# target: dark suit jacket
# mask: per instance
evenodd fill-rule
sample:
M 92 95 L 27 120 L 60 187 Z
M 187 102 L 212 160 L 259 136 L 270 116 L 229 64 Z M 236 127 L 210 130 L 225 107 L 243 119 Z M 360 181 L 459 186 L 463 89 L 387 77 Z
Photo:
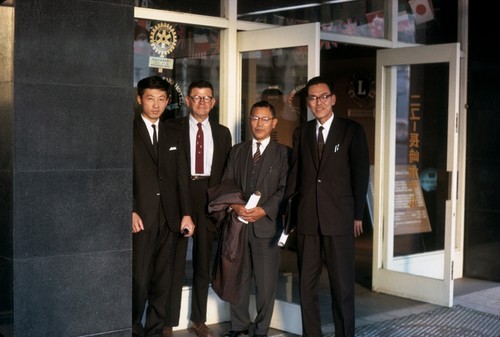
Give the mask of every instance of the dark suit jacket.
M 267 216 L 254 223 L 254 227 L 255 235 L 260 238 L 270 238 L 276 235 L 282 231 L 282 222 L 283 200 L 288 172 L 289 166 L 289 158 L 290 150 L 287 146 L 271 141 L 270 142 L 261 156 L 262 164 L 257 180 L 256 189 L 261 192 L 261 197 L 257 205 L 266 211 Z M 237 186 L 241 187 L 244 192 L 247 186 L 247 177 L 252 155 L 252 141 L 247 141 L 236 145 L 231 149 L 222 181 L 230 180 L 234 180 Z
M 211 171 L 208 187 L 209 187 L 219 184 L 221 181 L 228 154 L 232 144 L 231 134 L 228 128 L 218 123 L 209 120 L 212 133 L 214 148 Z M 189 116 L 181 118 L 169 120 L 166 122 L 171 125 L 180 130 L 180 146 L 182 149 L 183 162 L 187 165 L 186 169 L 189 175 L 191 165 L 190 150 L 189 125 Z M 215 231 L 215 224 L 208 222 L 211 226 L 210 230 Z M 192 209 L 187 209 L 188 214 L 192 215 Z
M 365 133 L 361 125 L 351 120 L 335 116 L 328 135 L 321 162 L 319 161 L 316 136 L 316 120 L 312 120 L 299 126 L 294 132 L 294 146 L 292 156 L 292 166 L 287 188 L 287 197 L 296 191 L 297 215 L 297 234 L 316 235 L 319 227 L 323 235 L 353 235 L 354 231 L 353 223 L 355 219 L 362 220 L 365 206 L 369 175 L 369 153 Z
M 133 170 L 134 174 L 133 185 L 133 211 L 137 212 L 142 219 L 146 232 L 158 225 L 160 211 L 163 211 L 169 227 L 171 231 L 179 232 L 181 214 L 185 214 L 181 208 L 186 208 L 189 204 L 188 181 L 185 175 L 180 174 L 187 163 L 182 162 L 179 154 L 181 150 L 179 142 L 179 129 L 161 122 L 159 123 L 158 144 L 159 152 L 158 161 L 155 156 L 147 128 L 140 115 L 134 120 L 133 157 Z

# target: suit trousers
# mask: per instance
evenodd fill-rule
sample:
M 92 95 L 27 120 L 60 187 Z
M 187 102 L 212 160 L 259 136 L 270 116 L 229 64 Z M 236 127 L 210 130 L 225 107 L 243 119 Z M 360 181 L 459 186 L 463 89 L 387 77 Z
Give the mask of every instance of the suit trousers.
M 259 238 L 255 236 L 252 222 L 246 225 L 248 232 L 248 242 L 242 258 L 242 281 L 239 304 L 234 305 L 230 304 L 231 322 L 231 329 L 239 331 L 248 329 L 251 322 L 249 314 L 249 305 L 252 282 L 252 275 L 255 282 L 255 290 L 257 315 L 254 321 L 254 333 L 267 335 L 272 317 L 276 295 L 276 291 L 279 269 L 279 259 L 280 249 L 277 243 L 278 237 L 266 238 Z
M 140 336 L 144 334 L 145 336 L 161 333 L 166 312 L 168 297 L 168 289 L 171 288 L 173 260 L 175 244 L 178 234 L 170 231 L 166 223 L 156 229 L 143 231 L 133 234 L 133 301 L 132 305 L 133 309 L 133 332 Z M 141 322 L 147 304 L 146 315 L 146 323 L 144 329 Z
M 194 213 L 193 220 L 196 226 L 193 238 L 193 252 L 192 250 L 193 277 L 191 309 L 190 320 L 198 323 L 206 321 L 208 291 L 211 280 L 211 267 L 213 246 L 214 242 L 215 232 L 210 231 L 207 224 L 209 220 L 207 214 L 208 203 L 207 198 L 208 180 L 197 180 L 191 181 L 190 188 L 192 204 Z
M 322 337 L 319 301 L 319 282 L 324 262 L 328 275 L 332 305 L 332 310 L 335 329 L 335 337 L 354 337 L 355 325 L 354 296 L 355 277 L 354 246 L 354 235 L 341 236 L 303 235 L 297 234 L 297 251 L 301 310 L 303 327 L 303 336 L 310 337 Z
M 199 323 L 206 321 L 207 302 L 209 285 L 211 280 L 211 271 L 210 267 L 212 252 L 212 247 L 215 233 L 208 230 L 206 223 L 207 219 L 207 199 L 208 179 L 206 180 L 194 180 L 190 181 L 190 193 L 193 210 L 192 218 L 195 225 L 195 231 L 193 237 L 192 265 L 193 271 L 192 298 L 190 320 Z M 185 282 L 173 282 L 169 297 L 169 308 L 165 321 L 165 326 L 175 327 L 179 325 L 181 303 L 182 297 L 182 288 Z M 181 236 L 177 242 L 177 246 L 175 254 L 175 263 L 174 272 L 185 274 L 188 239 Z

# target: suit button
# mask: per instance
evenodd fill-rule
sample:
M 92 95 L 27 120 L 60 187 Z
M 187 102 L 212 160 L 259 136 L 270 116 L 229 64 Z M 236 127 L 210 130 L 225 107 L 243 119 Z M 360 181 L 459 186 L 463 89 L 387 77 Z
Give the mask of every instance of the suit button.
M 160 196 L 160 193 L 157 193 L 157 196 Z
M 322 182 L 321 179 L 318 179 L 317 182 L 320 183 Z

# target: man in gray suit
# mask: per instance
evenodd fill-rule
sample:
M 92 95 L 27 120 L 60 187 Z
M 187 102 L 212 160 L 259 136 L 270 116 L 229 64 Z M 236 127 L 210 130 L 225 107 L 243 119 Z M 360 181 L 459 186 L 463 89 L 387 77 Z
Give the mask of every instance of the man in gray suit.
M 318 285 L 324 262 L 329 277 L 335 333 L 335 337 L 354 337 L 355 324 L 354 297 L 354 239 L 362 234 L 362 223 L 369 177 L 369 157 L 367 140 L 362 126 L 354 121 L 334 115 L 333 108 L 336 102 L 333 84 L 323 76 L 310 79 L 305 88 L 307 104 L 316 118 L 299 126 L 294 132 L 292 162 L 286 196 L 296 193 L 294 200 L 296 204 L 296 225 L 300 296 L 303 331 L 303 336 L 322 337 L 318 295 Z
M 266 101 L 261 101 L 254 104 L 250 113 L 250 125 L 253 139 L 236 145 L 231 149 L 222 181 L 234 181 L 248 197 L 257 191 L 261 192 L 257 207 L 247 209 L 245 205 L 235 204 L 231 206 L 238 216 L 247 223 L 245 229 L 247 233 L 244 252 L 242 258 L 242 282 L 238 303 L 230 304 L 231 322 L 231 330 L 226 333 L 224 337 L 235 337 L 247 335 L 250 324 L 249 304 L 252 276 L 253 274 L 255 282 L 257 315 L 254 322 L 254 336 L 267 336 L 273 311 L 275 299 L 279 265 L 279 248 L 277 244 L 282 230 L 282 224 L 281 217 L 283 205 L 283 199 L 289 166 L 290 149 L 286 146 L 272 141 L 270 137 L 272 131 L 278 123 L 274 107 Z

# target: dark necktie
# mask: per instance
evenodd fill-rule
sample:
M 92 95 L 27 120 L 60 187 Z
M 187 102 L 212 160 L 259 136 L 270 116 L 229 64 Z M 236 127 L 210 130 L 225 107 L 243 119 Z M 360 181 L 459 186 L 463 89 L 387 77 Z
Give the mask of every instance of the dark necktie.
M 153 132 L 153 138 L 152 142 L 154 149 L 155 155 L 158 156 L 158 143 L 157 138 L 156 125 L 154 124 L 152 124 Z
M 204 165 L 203 161 L 204 153 L 204 137 L 201 123 L 198 123 L 198 129 L 196 137 L 196 145 L 195 166 L 195 173 L 198 174 L 203 174 L 204 172 Z
M 260 147 L 261 143 L 259 142 L 256 143 L 257 148 L 255 154 L 254 152 L 253 161 L 253 166 L 255 166 L 257 162 L 260 158 L 261 156 Z
M 318 149 L 319 159 L 321 160 L 323 150 L 324 146 L 324 142 L 323 131 L 324 127 L 322 126 L 319 127 L 318 136 Z

